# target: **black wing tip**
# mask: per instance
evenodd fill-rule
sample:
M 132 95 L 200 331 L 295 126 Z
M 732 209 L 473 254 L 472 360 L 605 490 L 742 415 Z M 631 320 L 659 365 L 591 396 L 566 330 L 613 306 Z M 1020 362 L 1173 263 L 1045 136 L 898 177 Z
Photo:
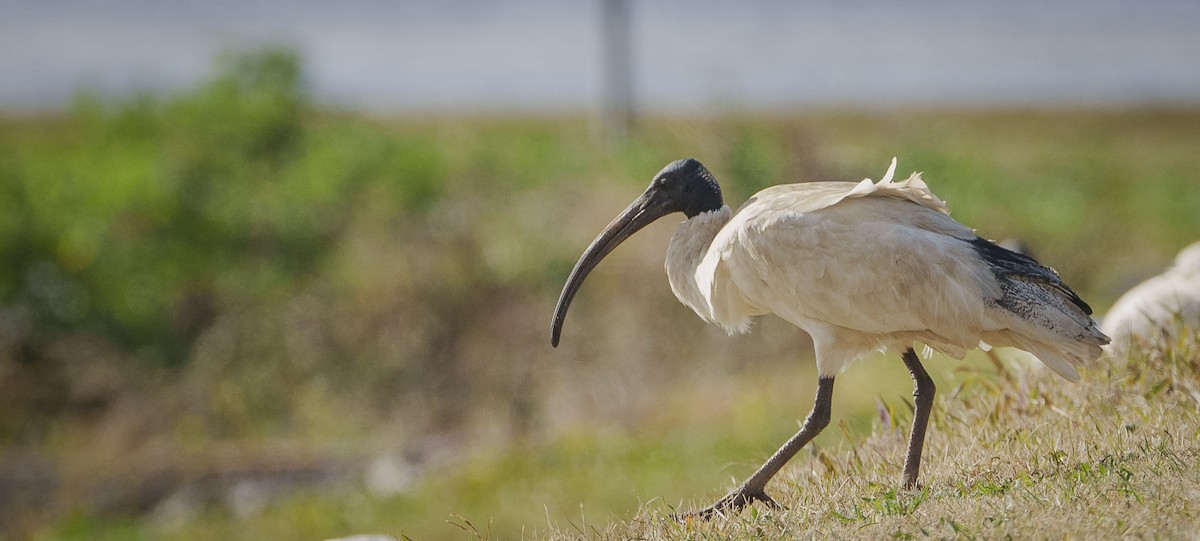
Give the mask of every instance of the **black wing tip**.
M 1016 275 L 1044 283 L 1064 293 L 1070 301 L 1087 315 L 1093 315 L 1093 310 L 1076 292 L 1063 282 L 1055 270 L 1045 266 L 1032 257 L 1023 253 L 1009 249 L 982 237 L 977 237 L 970 242 L 989 265 L 997 276 Z
M 1076 295 L 1074 299 L 1076 305 L 1082 309 L 1086 315 L 1090 316 L 1093 315 L 1093 310 L 1089 304 L 1084 301 Z
M 1019 251 L 1012 250 L 985 238 L 977 236 L 973 240 L 969 241 L 981 255 L 993 265 L 1008 269 L 1014 269 L 1023 266 L 1031 266 L 1037 268 L 1045 268 L 1034 258 Z

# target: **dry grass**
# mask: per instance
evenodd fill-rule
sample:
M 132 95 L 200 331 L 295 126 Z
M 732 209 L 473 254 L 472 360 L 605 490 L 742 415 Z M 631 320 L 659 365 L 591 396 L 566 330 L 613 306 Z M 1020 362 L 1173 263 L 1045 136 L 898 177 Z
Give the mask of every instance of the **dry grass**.
M 1067 384 L 1048 371 L 1037 370 L 956 389 L 944 389 L 939 396 L 927 440 L 920 492 L 898 490 L 908 421 L 882 423 L 873 435 L 835 450 L 804 452 L 768 487 L 787 510 L 753 507 L 736 516 L 705 522 L 674 522 L 667 517 L 676 510 L 655 501 L 645 506 L 632 519 L 604 525 L 573 525 L 549 532 L 548 538 L 640 539 L 915 538 L 1194 538 L 1200 530 L 1200 349 L 1193 343 L 1166 354 L 1139 354 L 1124 360 L 1105 358 L 1085 371 L 1082 384 Z

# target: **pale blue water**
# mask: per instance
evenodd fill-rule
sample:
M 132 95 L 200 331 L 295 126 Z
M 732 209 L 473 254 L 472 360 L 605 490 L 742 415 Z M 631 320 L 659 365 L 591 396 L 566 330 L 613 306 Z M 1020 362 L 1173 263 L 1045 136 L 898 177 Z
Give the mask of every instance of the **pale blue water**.
M 1200 1 L 1072 0 L 1020 0 L 798 1 L 634 0 L 635 95 L 641 108 L 685 111 L 835 105 L 863 106 L 926 105 L 1200 103 Z M 221 48 L 267 42 L 289 43 L 303 53 L 313 92 L 324 102 L 373 111 L 516 109 L 523 111 L 589 109 L 597 103 L 600 84 L 600 12 L 598 2 L 461 0 L 448 2 L 297 0 L 218 0 L 189 2 L 165 0 L 0 0 L 0 109 L 58 108 L 82 85 L 107 92 L 182 86 L 203 78 Z

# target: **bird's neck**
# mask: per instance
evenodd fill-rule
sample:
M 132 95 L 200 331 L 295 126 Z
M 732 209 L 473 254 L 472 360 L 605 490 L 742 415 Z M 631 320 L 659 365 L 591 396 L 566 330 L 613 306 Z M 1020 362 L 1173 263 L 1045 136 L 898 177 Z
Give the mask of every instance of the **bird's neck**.
M 665 267 L 672 290 L 676 296 L 682 303 L 691 308 L 701 317 L 707 320 L 712 320 L 711 310 L 697 284 L 696 271 L 716 236 L 733 215 L 732 209 L 725 204 L 718 209 L 700 213 L 684 221 L 677 229 L 669 243 L 666 256 Z

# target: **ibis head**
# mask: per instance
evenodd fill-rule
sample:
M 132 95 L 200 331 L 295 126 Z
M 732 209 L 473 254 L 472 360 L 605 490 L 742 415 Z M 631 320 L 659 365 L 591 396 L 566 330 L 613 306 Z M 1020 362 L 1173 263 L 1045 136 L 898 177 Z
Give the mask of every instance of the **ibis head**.
M 551 332 L 551 344 L 556 347 L 559 342 L 567 310 L 574 296 L 589 273 L 600 261 L 618 245 L 633 234 L 657 219 L 676 212 L 682 212 L 689 218 L 708 211 L 720 209 L 723 205 L 720 188 L 712 174 L 698 160 L 687 158 L 672 162 L 655 175 L 648 188 L 636 199 L 597 236 L 584 252 L 573 268 L 561 293 L 554 313 Z

